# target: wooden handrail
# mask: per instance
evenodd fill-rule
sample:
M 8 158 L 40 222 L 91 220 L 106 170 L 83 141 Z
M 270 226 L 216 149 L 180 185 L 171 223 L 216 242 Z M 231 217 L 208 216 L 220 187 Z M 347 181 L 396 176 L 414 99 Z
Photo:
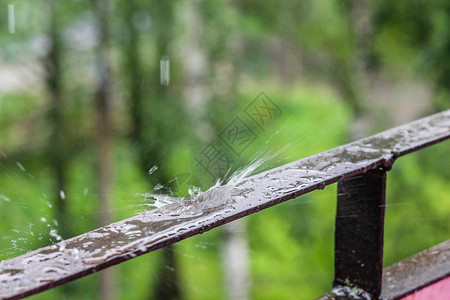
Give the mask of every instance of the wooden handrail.
M 236 182 L 213 188 L 192 198 L 186 198 L 158 209 L 148 211 L 134 217 L 108 225 L 50 246 L 45 247 L 6 261 L 0 262 L 0 299 L 16 299 L 37 293 L 84 276 L 195 235 L 317 189 L 322 189 L 327 185 L 377 169 L 389 170 L 397 157 L 404 155 L 450 138 L 450 109 L 383 132 L 261 173 Z

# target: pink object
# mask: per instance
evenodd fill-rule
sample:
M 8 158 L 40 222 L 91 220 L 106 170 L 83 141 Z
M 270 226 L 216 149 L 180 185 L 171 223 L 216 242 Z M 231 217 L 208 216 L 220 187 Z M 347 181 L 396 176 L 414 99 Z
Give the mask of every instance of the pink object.
M 450 277 L 446 277 L 448 278 L 443 279 L 412 294 L 402 299 L 403 300 L 450 300 Z

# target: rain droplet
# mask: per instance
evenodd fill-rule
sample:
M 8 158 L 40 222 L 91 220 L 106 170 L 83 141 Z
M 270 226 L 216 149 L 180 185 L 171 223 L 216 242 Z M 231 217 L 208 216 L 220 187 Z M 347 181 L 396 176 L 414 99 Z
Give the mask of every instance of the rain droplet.
M 51 229 L 49 235 L 55 237 L 58 241 L 62 241 L 64 239 L 58 234 L 56 229 Z
M 155 191 L 160 190 L 165 187 L 163 185 L 158 183 L 159 184 L 155 185 L 154 189 Z
M 0 195 L 0 199 L 2 199 L 7 202 L 10 202 L 11 201 L 9 197 L 8 199 L 8 197 L 4 195 Z
M 23 165 L 19 162 L 16 162 L 16 164 L 20 169 L 22 172 L 26 172 L 26 170 Z
M 161 85 L 168 86 L 170 82 L 170 60 L 167 58 L 169 57 L 164 56 L 160 61 L 160 81 Z
M 148 173 L 149 175 L 155 172 L 158 168 L 155 164 L 151 169 L 149 169 Z
M 9 4 L 8 7 L 8 23 L 9 33 L 14 34 L 15 32 L 15 15 L 14 6 L 13 4 Z

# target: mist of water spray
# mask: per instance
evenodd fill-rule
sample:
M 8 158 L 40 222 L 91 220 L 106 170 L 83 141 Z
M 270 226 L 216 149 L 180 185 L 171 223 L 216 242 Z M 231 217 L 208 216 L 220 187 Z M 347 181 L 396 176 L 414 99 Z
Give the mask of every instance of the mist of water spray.
M 188 190 L 189 197 L 194 199 L 203 195 L 209 194 L 214 194 L 213 190 L 220 190 L 220 194 L 230 194 L 233 189 L 243 180 L 254 173 L 254 172 L 265 164 L 274 160 L 282 150 L 280 151 L 274 154 L 268 153 L 261 155 L 249 162 L 249 164 L 233 172 L 232 172 L 230 168 L 223 178 L 218 178 L 215 184 L 204 192 L 202 191 L 200 187 L 194 186 L 190 186 Z M 149 193 L 143 194 L 145 203 L 144 205 L 151 208 L 160 208 L 168 204 L 174 203 L 185 198 L 172 192 L 173 191 L 159 183 L 153 189 L 154 193 Z M 162 193 L 163 190 L 169 191 L 166 193 Z

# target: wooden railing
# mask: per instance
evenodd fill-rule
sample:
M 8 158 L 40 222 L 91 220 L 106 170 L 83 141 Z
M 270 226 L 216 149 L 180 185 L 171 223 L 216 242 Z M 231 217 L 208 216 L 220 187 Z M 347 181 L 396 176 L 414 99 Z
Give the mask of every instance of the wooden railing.
M 357 295 L 358 299 L 375 298 L 398 299 L 441 279 L 448 277 L 450 272 L 449 241 L 443 243 L 411 260 L 426 260 L 427 263 L 415 264 L 407 260 L 382 270 L 384 214 L 386 171 L 390 170 L 396 158 L 450 138 L 450 109 L 413 122 L 264 172 L 244 179 L 240 182 L 217 187 L 192 198 L 188 198 L 116 223 L 111 224 L 81 235 L 0 263 L 0 299 L 17 299 L 37 293 L 79 278 L 211 229 L 253 213 L 334 183 L 338 182 L 338 203 L 335 239 L 335 277 L 333 290 L 321 299 L 347 299 Z

